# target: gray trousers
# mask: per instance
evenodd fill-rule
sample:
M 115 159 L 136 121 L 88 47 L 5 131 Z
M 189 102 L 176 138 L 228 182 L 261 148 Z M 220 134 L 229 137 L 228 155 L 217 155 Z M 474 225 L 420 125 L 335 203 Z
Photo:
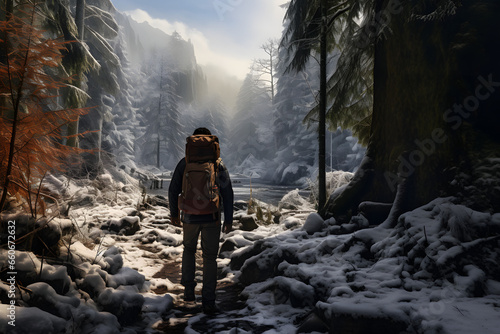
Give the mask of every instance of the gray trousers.
M 202 303 L 205 305 L 214 304 L 216 297 L 215 293 L 217 282 L 217 263 L 216 261 L 219 249 L 219 243 L 221 228 L 221 224 L 212 222 L 204 224 L 183 224 L 183 244 L 184 248 L 182 260 L 182 275 L 181 284 L 187 289 L 194 289 L 196 285 L 195 278 L 195 273 L 196 267 L 195 256 L 197 248 L 197 243 L 201 232 L 201 244 L 203 260 L 203 276 Z

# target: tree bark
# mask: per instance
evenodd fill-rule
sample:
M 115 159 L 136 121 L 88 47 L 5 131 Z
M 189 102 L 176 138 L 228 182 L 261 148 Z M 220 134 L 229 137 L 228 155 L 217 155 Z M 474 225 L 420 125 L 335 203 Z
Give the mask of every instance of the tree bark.
M 76 6 L 75 21 L 78 31 L 78 36 L 81 42 L 82 41 L 84 40 L 84 35 L 85 25 L 84 23 L 85 19 L 85 15 L 86 1 L 84 0 L 77 0 Z
M 13 110 L 11 136 L 10 140 L 7 167 L 5 175 L 5 179 L 3 185 L 2 194 L 0 200 L 0 211 L 3 211 L 6 203 L 10 182 L 10 178 L 12 171 L 16 146 L 16 142 L 18 126 L 18 118 L 20 105 L 23 95 L 24 83 L 25 77 L 23 76 L 19 78 L 18 86 L 13 86 L 15 79 L 11 74 L 10 69 L 9 52 L 11 48 L 8 33 L 5 31 L 4 38 L 5 62 L 8 69 L 8 78 L 10 86 L 10 97 Z M 13 14 L 13 0 L 7 0 L 5 8 L 5 17 L 8 21 Z M 28 55 L 31 44 L 31 38 L 30 36 L 24 60 L 23 68 L 26 68 L 28 61 Z M 14 90 L 18 90 L 15 94 Z M 33 15 L 32 20 L 33 22 Z
M 75 22 L 77 26 L 79 40 L 83 43 L 84 39 L 84 35 L 85 25 L 84 23 L 85 19 L 85 10 L 86 4 L 85 0 L 77 0 L 76 7 Z M 74 147 L 79 147 L 79 143 L 77 135 L 79 132 L 79 118 L 73 122 L 69 124 L 67 130 L 69 138 L 66 143 L 67 146 Z M 81 89 L 82 84 L 81 79 L 76 79 L 79 81 L 74 84 Z M 73 107 L 78 108 L 83 106 L 70 106 Z
M 321 25 L 320 48 L 320 96 L 318 136 L 319 144 L 319 151 L 318 164 L 319 166 L 318 181 L 319 192 L 318 197 L 318 212 L 321 213 L 326 203 L 326 130 L 327 84 L 327 9 L 327 0 L 322 0 L 321 5 Z
M 439 20 L 424 21 L 410 18 L 410 9 L 405 7 L 402 13 L 390 17 L 391 31 L 387 32 L 385 38 L 378 39 L 375 46 L 374 85 L 374 105 L 370 141 L 368 146 L 367 157 L 370 162 L 369 167 L 361 166 L 352 182 L 361 184 L 351 184 L 337 199 L 331 199 L 327 206 L 325 216 L 344 217 L 348 220 L 362 201 L 393 202 L 399 185 L 404 180 L 405 195 L 398 198 L 398 212 L 404 212 L 424 204 L 439 196 L 452 194 L 447 192 L 454 175 L 446 172 L 460 165 L 466 165 L 471 159 L 463 138 L 465 132 L 474 138 L 480 130 L 481 118 L 499 120 L 497 108 L 493 102 L 498 100 L 498 94 L 476 104 L 479 99 L 475 97 L 483 79 L 491 75 L 500 81 L 500 71 L 495 59 L 500 53 L 493 40 L 482 39 L 483 34 L 494 34 L 490 31 L 499 31 L 496 16 L 500 6 L 492 1 L 484 1 L 476 6 L 475 1 L 464 1 L 463 6 L 459 7 L 456 14 Z M 480 8 L 486 4 L 495 15 L 485 17 Z M 470 50 L 463 41 L 466 37 L 470 40 L 476 39 L 477 45 Z M 389 0 L 377 1 L 377 12 L 387 7 Z M 475 7 L 478 20 L 472 20 Z M 368 173 L 371 177 L 360 177 Z

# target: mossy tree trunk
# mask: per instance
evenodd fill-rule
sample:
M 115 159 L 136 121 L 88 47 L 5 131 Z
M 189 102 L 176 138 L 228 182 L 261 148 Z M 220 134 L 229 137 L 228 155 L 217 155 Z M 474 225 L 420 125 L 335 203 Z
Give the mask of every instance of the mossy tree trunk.
M 464 1 L 455 14 L 436 20 L 420 20 L 411 18 L 410 8 L 404 7 L 401 13 L 389 16 L 391 31 L 386 32 L 385 38 L 379 39 L 375 46 L 374 81 L 374 106 L 370 140 L 367 152 L 367 158 L 348 188 L 338 197 L 330 200 L 323 215 L 347 219 L 357 212 L 358 205 L 364 201 L 370 201 L 390 203 L 394 201 L 399 184 L 405 179 L 404 193 L 397 195 L 401 200 L 399 210 L 403 212 L 424 204 L 441 195 L 449 195 L 449 185 L 455 175 L 454 167 L 468 168 L 471 154 L 482 150 L 476 146 L 469 150 L 464 137 L 467 133 L 468 141 L 478 136 L 486 136 L 490 142 L 498 142 L 499 124 L 499 95 L 496 91 L 500 85 L 499 47 L 500 27 L 499 21 L 500 5 L 494 1 L 471 1 Z M 377 11 L 387 7 L 389 0 L 377 1 Z

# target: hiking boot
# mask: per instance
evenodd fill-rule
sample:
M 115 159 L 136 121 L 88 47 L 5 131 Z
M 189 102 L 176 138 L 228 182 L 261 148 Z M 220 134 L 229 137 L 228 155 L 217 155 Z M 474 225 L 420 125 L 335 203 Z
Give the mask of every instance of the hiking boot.
M 208 314 L 206 315 L 211 315 L 215 314 L 220 313 L 220 309 L 214 304 L 207 304 L 203 305 L 203 313 Z
M 194 290 L 190 290 L 188 289 L 184 291 L 184 301 L 189 302 L 195 301 L 196 299 Z

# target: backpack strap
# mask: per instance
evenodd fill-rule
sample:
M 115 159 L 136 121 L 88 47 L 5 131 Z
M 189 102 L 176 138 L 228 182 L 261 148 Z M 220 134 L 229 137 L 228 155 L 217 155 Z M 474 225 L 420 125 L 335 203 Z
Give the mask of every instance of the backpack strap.
M 219 220 L 219 223 L 223 223 L 221 221 L 221 206 L 222 201 L 220 185 L 219 178 L 219 170 L 222 163 L 222 160 L 219 156 L 218 159 L 214 162 L 215 180 L 217 188 L 219 200 L 219 208 L 218 212 L 213 214 L 214 216 L 214 220 Z

